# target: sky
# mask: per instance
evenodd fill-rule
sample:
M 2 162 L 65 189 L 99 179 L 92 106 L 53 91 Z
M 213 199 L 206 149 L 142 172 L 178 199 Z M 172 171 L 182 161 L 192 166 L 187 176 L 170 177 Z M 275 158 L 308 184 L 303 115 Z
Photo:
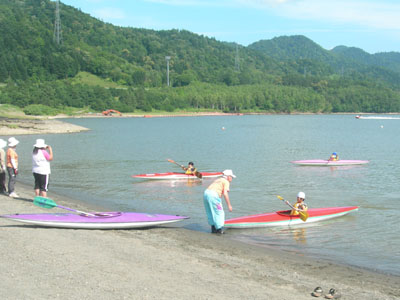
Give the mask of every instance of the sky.
M 371 54 L 382 52 L 400 51 L 400 0 L 394 0 L 59 0 L 64 4 L 72 6 L 98 19 L 118 26 L 162 30 L 179 29 L 214 38 L 219 41 L 232 42 L 245 46 L 261 40 L 267 40 L 281 36 L 304 35 L 325 49 L 329 50 L 340 45 L 360 48 Z

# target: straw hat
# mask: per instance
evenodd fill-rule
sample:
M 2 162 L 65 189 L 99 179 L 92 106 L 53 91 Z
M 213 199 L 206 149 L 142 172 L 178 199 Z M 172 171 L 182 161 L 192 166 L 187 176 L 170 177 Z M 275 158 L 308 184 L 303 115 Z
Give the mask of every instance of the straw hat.
M 7 142 L 2 139 L 0 139 L 0 149 L 1 149 L 7 146 Z
M 19 142 L 15 137 L 12 137 L 8 139 L 8 146 L 11 147 L 15 147 Z
M 35 144 L 32 146 L 39 148 L 45 148 L 48 146 L 45 144 L 45 140 L 43 139 L 37 139 Z

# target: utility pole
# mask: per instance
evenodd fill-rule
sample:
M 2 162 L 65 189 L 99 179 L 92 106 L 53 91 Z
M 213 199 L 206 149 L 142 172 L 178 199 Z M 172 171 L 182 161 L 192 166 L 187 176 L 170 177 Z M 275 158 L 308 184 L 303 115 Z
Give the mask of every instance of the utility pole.
M 238 44 L 236 44 L 236 49 L 235 64 L 235 70 L 236 72 L 240 72 L 240 62 L 239 55 Z
M 61 24 L 60 15 L 59 4 L 59 0 L 57 0 L 56 3 L 55 19 L 54 32 L 54 36 L 53 38 L 57 45 L 60 45 L 61 43 L 62 38 L 61 33 Z
M 166 56 L 165 58 L 167 63 L 167 84 L 168 88 L 170 86 L 169 77 L 169 61 L 171 58 L 170 56 Z

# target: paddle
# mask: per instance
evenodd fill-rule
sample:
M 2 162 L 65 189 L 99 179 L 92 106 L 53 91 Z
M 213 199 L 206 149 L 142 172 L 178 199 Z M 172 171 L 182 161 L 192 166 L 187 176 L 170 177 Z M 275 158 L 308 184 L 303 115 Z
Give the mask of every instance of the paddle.
M 305 222 L 309 216 L 308 212 L 301 211 L 297 211 L 299 212 L 300 219 Z M 283 201 L 289 206 L 293 209 L 297 210 L 289 203 L 289 202 L 282 197 L 278 195 L 277 198 Z
M 39 196 L 36 196 L 33 201 L 34 204 L 41 207 L 50 209 L 56 207 L 57 207 L 71 211 L 89 216 L 95 217 L 97 215 L 89 213 L 77 210 L 63 206 L 56 204 L 52 199 Z
M 179 164 L 173 160 L 172 159 L 168 159 L 166 160 L 177 165 L 183 169 L 184 169 L 184 166 Z M 195 176 L 201 179 L 202 178 L 202 174 L 200 172 L 196 171 L 194 173 Z

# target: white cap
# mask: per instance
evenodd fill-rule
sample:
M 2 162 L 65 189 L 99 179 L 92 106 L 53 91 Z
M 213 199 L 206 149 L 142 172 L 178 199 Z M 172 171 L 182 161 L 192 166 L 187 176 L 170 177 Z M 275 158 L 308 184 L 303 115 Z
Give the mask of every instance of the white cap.
M 0 139 L 0 149 L 1 149 L 7 146 L 7 142 L 2 139 Z
M 15 147 L 19 142 L 15 137 L 12 137 L 8 139 L 8 146 L 11 147 Z
M 45 148 L 48 146 L 45 144 L 45 140 L 43 139 L 37 139 L 35 144 L 32 146 L 39 148 Z
M 228 169 L 229 170 L 224 170 L 223 173 L 224 176 L 230 176 L 234 178 L 235 178 L 237 177 L 233 174 L 232 170 Z
M 305 199 L 305 193 L 303 192 L 299 192 L 297 195 L 298 199 L 299 198 Z

